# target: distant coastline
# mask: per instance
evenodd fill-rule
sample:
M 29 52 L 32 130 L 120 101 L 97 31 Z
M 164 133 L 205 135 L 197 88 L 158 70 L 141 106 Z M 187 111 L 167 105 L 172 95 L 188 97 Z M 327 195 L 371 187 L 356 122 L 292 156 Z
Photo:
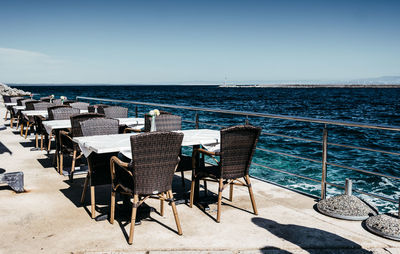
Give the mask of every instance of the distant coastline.
M 247 85 L 241 84 L 228 84 L 224 85 L 219 85 L 220 88 L 400 88 L 400 84 L 251 84 Z

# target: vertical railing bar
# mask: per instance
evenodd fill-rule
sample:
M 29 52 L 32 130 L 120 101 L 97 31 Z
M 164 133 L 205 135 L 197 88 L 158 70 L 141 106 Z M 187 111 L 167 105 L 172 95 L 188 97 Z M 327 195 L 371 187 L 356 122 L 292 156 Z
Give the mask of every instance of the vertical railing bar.
M 199 118 L 198 111 L 196 111 L 195 116 L 195 129 L 199 129 Z
M 137 119 L 138 115 L 138 107 L 136 104 L 135 109 L 135 116 Z
M 248 116 L 247 114 L 246 117 L 245 124 L 248 125 L 249 125 L 249 121 Z
M 323 130 L 322 153 L 322 167 L 321 186 L 321 199 L 325 199 L 326 197 L 326 186 L 327 168 L 327 143 L 328 135 L 326 123 Z

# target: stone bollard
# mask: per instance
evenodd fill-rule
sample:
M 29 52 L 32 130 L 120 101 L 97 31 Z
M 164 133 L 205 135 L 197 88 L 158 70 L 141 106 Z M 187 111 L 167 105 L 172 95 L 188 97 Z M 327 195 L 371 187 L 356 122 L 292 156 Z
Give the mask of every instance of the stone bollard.
M 349 196 L 353 195 L 352 194 L 352 183 L 351 179 L 347 178 L 345 180 L 345 194 Z
M 14 172 L 10 173 L 6 173 L 0 174 L 0 183 L 5 183 L 9 185 L 14 191 L 18 193 L 26 191 L 24 189 L 24 176 L 23 172 Z

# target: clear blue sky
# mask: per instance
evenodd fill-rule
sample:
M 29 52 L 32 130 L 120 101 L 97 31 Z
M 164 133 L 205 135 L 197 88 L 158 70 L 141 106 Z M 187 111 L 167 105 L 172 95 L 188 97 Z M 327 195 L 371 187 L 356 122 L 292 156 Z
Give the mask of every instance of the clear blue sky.
M 400 74 L 400 1 L 336 0 L 307 1 L 303 0 L 283 1 L 219 1 L 215 0 L 209 1 L 164 1 L 39 1 L 0 0 L 0 82 L 17 83 L 170 83 L 201 80 L 208 81 L 222 81 L 227 74 L 228 80 L 242 81 L 251 80 L 279 80 L 318 79 L 323 80 L 364 78 Z

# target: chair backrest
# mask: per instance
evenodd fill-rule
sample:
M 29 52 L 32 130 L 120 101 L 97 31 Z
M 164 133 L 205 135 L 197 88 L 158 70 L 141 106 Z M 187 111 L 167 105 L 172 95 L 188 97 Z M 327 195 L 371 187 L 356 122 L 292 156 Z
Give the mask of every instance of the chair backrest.
M 80 122 L 82 134 L 84 136 L 103 135 L 118 134 L 119 128 L 119 121 L 115 119 L 103 118 L 94 118 L 83 121 Z
M 98 107 L 98 113 L 103 114 L 107 117 L 110 118 L 127 118 L 128 116 L 128 108 L 117 106 L 110 106 L 106 107 Z
M 77 108 L 81 110 L 88 110 L 89 103 L 81 102 L 75 102 L 68 104 L 73 108 Z
M 22 99 L 17 99 L 17 105 L 20 106 L 25 106 L 25 103 L 29 101 L 35 101 L 33 99 L 21 98 Z
M 179 129 L 168 129 L 168 127 L 164 127 L 167 125 L 166 122 L 168 118 L 169 117 L 164 118 L 160 116 L 167 116 L 172 115 L 172 113 L 165 111 L 160 111 L 160 115 L 158 116 L 156 116 L 156 126 L 158 126 L 157 123 L 157 118 L 161 117 L 162 120 L 159 120 L 161 127 L 160 131 L 165 131 L 180 130 L 181 128 L 181 117 L 179 121 L 178 119 L 173 120 L 173 118 L 170 118 L 171 122 L 175 122 L 175 126 L 179 125 Z M 144 128 L 144 132 L 149 132 L 151 128 L 151 120 L 152 116 L 147 113 L 144 115 L 145 123 Z M 158 130 L 160 129 L 156 128 L 158 132 Z M 179 123 L 177 122 L 180 121 Z
M 82 114 L 74 115 L 70 117 L 71 123 L 71 128 L 72 136 L 74 137 L 78 137 L 83 136 L 83 135 L 80 123 L 89 119 L 98 118 L 104 118 L 104 115 L 93 113 L 84 113 Z
M 23 97 L 17 96 L 15 97 L 11 97 L 10 100 L 11 103 L 18 103 L 19 98 L 20 99 L 23 99 Z
M 40 97 L 40 101 L 46 102 L 50 102 L 51 98 L 50 96 L 45 96 L 47 97 Z
M 81 113 L 79 109 L 70 108 L 72 107 L 65 105 L 58 105 L 60 106 L 55 106 L 48 108 L 48 120 L 65 120 L 70 119 L 70 116 Z
M 48 108 L 53 106 L 53 104 L 52 103 L 41 101 L 43 102 L 38 101 L 40 102 L 33 104 L 34 110 L 47 110 Z
M 183 137 L 183 133 L 167 132 L 153 132 L 151 133 L 145 133 L 131 136 L 132 161 L 131 161 L 130 166 L 133 171 L 134 194 L 155 194 L 166 191 L 171 189 L 172 182 L 175 170 L 179 160 L 178 157 L 180 153 Z
M 3 102 L 6 103 L 11 103 L 11 97 L 13 96 L 6 95 L 2 95 L 3 99 Z
M 34 110 L 34 104 L 38 103 L 41 101 L 36 101 L 36 100 L 34 101 L 29 101 L 25 102 L 26 110 Z
M 63 105 L 61 101 L 61 99 L 54 99 L 53 102 L 53 104 L 58 106 Z
M 248 174 L 249 169 L 259 136 L 261 132 L 261 128 L 248 125 L 239 125 L 241 126 L 236 126 L 225 128 L 221 130 L 221 145 L 220 149 L 221 153 L 220 159 L 221 167 L 221 176 L 225 179 L 234 179 L 242 177 Z
M 104 110 L 100 109 L 99 111 L 99 108 L 104 108 L 109 106 L 110 105 L 102 104 L 97 104 L 95 105 L 89 105 L 88 110 L 89 113 L 95 113 L 96 109 L 95 111 L 95 107 L 97 107 L 97 113 L 104 114 Z

